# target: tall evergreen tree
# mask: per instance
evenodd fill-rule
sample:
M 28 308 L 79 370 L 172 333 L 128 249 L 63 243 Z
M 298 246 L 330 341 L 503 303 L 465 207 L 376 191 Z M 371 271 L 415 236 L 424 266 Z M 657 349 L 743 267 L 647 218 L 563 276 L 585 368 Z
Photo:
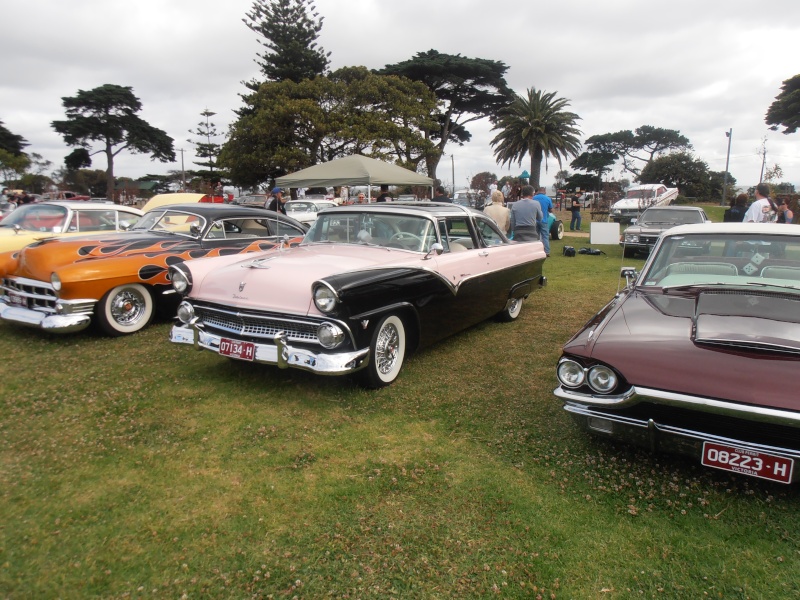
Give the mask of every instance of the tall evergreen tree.
M 213 183 L 219 179 L 220 174 L 215 172 L 215 167 L 217 167 L 217 159 L 221 149 L 221 145 L 211 140 L 219 135 L 216 129 L 216 125 L 208 119 L 216 114 L 215 113 L 207 108 L 199 114 L 206 119 L 198 123 L 196 130 L 190 130 L 188 132 L 197 136 L 199 141 L 187 140 L 195 146 L 195 154 L 199 161 L 193 163 L 203 168 L 203 170 L 193 172 L 193 174 L 209 181 Z
M 4 150 L 15 156 L 22 155 L 24 147 L 29 145 L 27 141 L 21 136 L 13 133 L 5 127 L 3 121 L 0 121 L 0 149 Z
M 264 38 L 259 41 L 266 50 L 256 61 L 267 81 L 276 82 L 290 80 L 297 83 L 326 73 L 329 63 L 329 53 L 318 47 L 316 41 L 322 28 L 323 18 L 318 16 L 313 0 L 254 0 L 251 10 L 243 20 L 247 27 Z M 245 85 L 255 91 L 260 83 L 254 80 Z
M 565 110 L 569 105 L 569 100 L 556 97 L 556 92 L 548 93 L 531 88 L 527 92 L 527 96 L 516 96 L 512 103 L 498 113 L 494 130 L 500 131 L 491 142 L 498 164 L 522 163 L 523 158 L 528 155 L 530 159 L 530 182 L 535 188 L 540 186 L 541 161 L 546 157 L 555 157 L 560 167 L 562 158 L 577 155 L 581 145 L 578 136 L 582 132 L 575 126 L 580 117 L 576 114 Z

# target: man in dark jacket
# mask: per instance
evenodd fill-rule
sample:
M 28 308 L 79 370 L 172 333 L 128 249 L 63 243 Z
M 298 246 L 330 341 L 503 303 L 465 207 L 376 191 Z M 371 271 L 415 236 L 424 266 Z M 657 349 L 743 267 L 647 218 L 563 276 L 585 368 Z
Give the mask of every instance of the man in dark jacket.
M 266 208 L 273 211 L 281 213 L 285 215 L 286 213 L 285 205 L 286 199 L 283 198 L 282 190 L 277 187 L 272 189 L 272 199 L 267 203 Z

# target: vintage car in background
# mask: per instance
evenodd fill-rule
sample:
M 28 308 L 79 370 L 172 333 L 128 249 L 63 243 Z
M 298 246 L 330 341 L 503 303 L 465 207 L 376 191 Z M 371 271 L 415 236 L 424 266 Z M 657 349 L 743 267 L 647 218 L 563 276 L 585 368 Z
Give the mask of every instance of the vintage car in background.
M 343 206 L 322 211 L 300 245 L 277 252 L 195 261 L 170 267 L 170 276 L 175 290 L 186 297 L 177 309 L 180 322 L 172 328 L 171 340 L 237 359 L 306 370 L 326 376 L 359 372 L 368 387 L 390 385 L 399 374 L 407 352 L 432 343 L 493 316 L 509 321 L 518 318 L 524 300 L 545 282 L 541 269 L 546 256 L 541 242 L 516 243 L 508 240 L 492 219 L 478 211 L 453 204 L 417 203 L 379 203 Z
M 323 200 L 290 200 L 285 203 L 285 207 L 287 215 L 300 222 L 311 225 L 317 218 L 319 211 L 328 208 L 332 208 L 337 206 L 333 201 Z
M 68 191 L 57 191 L 55 192 L 45 193 L 42 197 L 42 201 L 62 201 L 66 200 L 81 201 L 86 201 L 92 199 L 89 195 Z
M 648 253 L 652 250 L 660 235 L 666 230 L 681 224 L 695 224 L 711 222 L 703 209 L 698 207 L 667 206 L 665 207 L 654 207 L 646 209 L 633 225 L 625 229 L 620 238 L 620 243 L 625 257 L 632 257 L 639 253 Z
M 117 232 L 130 228 L 140 219 L 143 213 L 138 209 L 107 203 L 80 201 L 53 201 L 21 205 L 0 222 L 0 252 L 16 250 L 36 241 L 47 237 L 84 235 L 88 233 Z
M 202 257 L 227 255 L 268 250 L 285 243 L 299 243 L 308 228 L 286 216 L 262 209 L 207 203 L 186 203 L 155 208 L 147 212 L 131 230 L 122 233 L 61 239 L 57 238 L 45 239 L 20 250 L 0 255 L 0 320 L 40 328 L 49 332 L 68 333 L 83 330 L 94 320 L 104 333 L 115 336 L 133 333 L 145 327 L 152 319 L 155 309 L 174 310 L 177 300 L 168 278 L 168 267 L 177 263 Z
M 796 461 L 800 458 L 800 395 L 797 391 L 797 374 L 800 370 L 800 229 L 796 225 L 711 223 L 679 226 L 664 232 L 641 272 L 622 268 L 629 284 L 566 343 L 556 371 L 560 384 L 555 393 L 578 423 L 592 433 L 641 445 L 650 449 L 689 455 L 703 465 L 785 483 L 797 481 Z
M 668 206 L 678 198 L 678 188 L 669 188 L 663 184 L 642 184 L 628 187 L 624 197 L 613 204 L 610 209 L 610 219 L 615 222 L 624 223 L 630 223 L 640 215 L 643 211 L 652 206 Z

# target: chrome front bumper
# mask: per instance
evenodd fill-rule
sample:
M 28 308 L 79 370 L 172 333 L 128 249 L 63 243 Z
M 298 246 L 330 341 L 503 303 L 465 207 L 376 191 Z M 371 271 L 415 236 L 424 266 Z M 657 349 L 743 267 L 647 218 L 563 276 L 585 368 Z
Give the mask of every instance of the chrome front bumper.
M 296 368 L 324 375 L 342 375 L 358 371 L 367 366 L 369 359 L 369 348 L 350 352 L 326 353 L 312 351 L 305 348 L 296 348 L 289 345 L 286 335 L 281 332 L 274 336 L 274 344 L 263 344 L 255 343 L 255 355 L 252 362 L 275 365 L 281 368 Z M 209 333 L 201 329 L 178 323 L 170 331 L 170 342 L 194 345 L 197 350 L 208 350 L 219 354 L 221 336 Z
M 43 312 L 9 304 L 4 297 L 0 297 L 0 320 L 29 327 L 36 327 L 52 333 L 72 333 L 80 331 L 88 327 L 91 321 L 91 315 L 87 314 L 50 314 Z

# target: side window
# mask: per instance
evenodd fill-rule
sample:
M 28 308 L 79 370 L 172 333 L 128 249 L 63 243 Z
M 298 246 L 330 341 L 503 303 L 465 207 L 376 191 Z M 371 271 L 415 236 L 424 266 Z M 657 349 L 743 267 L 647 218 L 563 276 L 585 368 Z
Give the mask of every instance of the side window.
M 480 218 L 475 220 L 479 236 L 482 240 L 484 246 L 495 246 L 505 244 L 506 242 L 495 223 Z
M 473 249 L 474 245 L 467 219 L 463 217 L 450 218 L 440 221 L 440 234 L 445 249 L 451 252 L 458 252 L 466 250 Z
M 287 234 L 290 238 L 297 237 L 302 237 L 305 235 L 305 231 L 290 223 L 278 219 L 270 222 L 270 226 L 275 229 L 275 234 L 281 237 Z

